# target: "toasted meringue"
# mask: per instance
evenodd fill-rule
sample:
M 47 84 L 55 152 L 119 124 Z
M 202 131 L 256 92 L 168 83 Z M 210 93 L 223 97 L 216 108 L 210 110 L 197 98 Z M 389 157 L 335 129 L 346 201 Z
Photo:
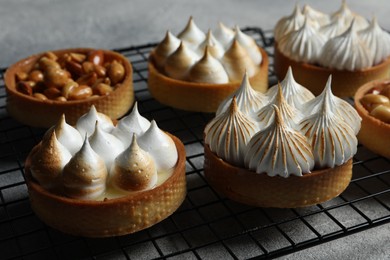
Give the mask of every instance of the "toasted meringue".
M 188 76 L 189 81 L 194 82 L 198 82 L 218 84 L 223 84 L 229 82 L 229 78 L 222 65 L 218 60 L 211 55 L 209 51 L 208 45 L 205 49 L 203 57 L 190 69 Z
M 173 78 L 181 80 L 185 80 L 190 69 L 199 59 L 198 55 L 193 51 L 189 48 L 187 46 L 184 42 L 181 42 L 179 48 L 171 55 L 167 59 L 164 68 L 167 75 Z
M 224 112 L 228 109 L 231 104 L 233 97 L 237 97 L 236 98 L 237 105 L 240 111 L 248 116 L 254 115 L 258 110 L 264 106 L 269 103 L 267 96 L 266 96 L 260 92 L 254 90 L 251 86 L 249 81 L 249 77 L 247 73 L 245 73 L 240 86 L 230 97 L 226 99 L 220 104 L 216 113 L 217 116 Z
M 94 131 L 96 121 L 99 121 L 100 126 L 103 130 L 107 132 L 111 132 L 114 127 L 112 120 L 109 117 L 102 113 L 97 112 L 96 108 L 92 105 L 88 113 L 85 114 L 80 117 L 77 122 L 76 125 L 77 130 L 80 132 L 81 136 L 85 136 L 86 132 L 87 133 L 89 137 Z
M 233 42 L 231 46 L 226 52 L 222 59 L 222 63 L 229 77 L 229 80 L 233 82 L 242 80 L 242 75 L 246 72 L 248 73 L 249 77 L 253 76 L 257 72 L 257 67 L 245 49 L 241 45 L 237 40 L 233 40 Z
M 116 158 L 111 170 L 111 181 L 113 185 L 123 190 L 128 191 L 139 191 L 143 190 L 150 189 L 156 186 L 158 177 L 156 167 L 153 159 L 150 154 L 140 148 L 137 143 L 135 134 L 133 134 L 131 145 Z
M 241 45 L 243 47 L 246 49 L 249 55 L 256 65 L 261 64 L 262 60 L 262 56 L 260 51 L 254 39 L 242 32 L 238 26 L 236 26 L 235 29 L 235 38 Z
M 207 46 L 208 48 L 208 49 L 211 55 L 217 59 L 219 59 L 223 57 L 225 51 L 223 46 L 217 41 L 213 35 L 211 30 L 209 30 L 205 39 L 199 46 L 198 49 L 198 51 L 202 57 L 204 53 Z
M 37 180 L 40 185 L 46 189 L 56 189 L 60 184 L 62 174 L 62 170 L 64 166 L 68 163 L 71 158 L 70 152 L 57 140 L 55 131 L 48 131 L 49 135 L 44 138 L 38 148 L 37 152 L 33 156 L 31 160 L 31 173 L 35 180 Z
M 195 23 L 192 16 L 191 16 L 185 28 L 178 34 L 178 38 L 185 41 L 191 45 L 196 46 L 203 42 L 206 37 L 203 31 L 199 29 L 199 28 Z
M 308 63 L 315 63 L 318 61 L 321 54 L 321 50 L 325 43 L 325 39 L 321 36 L 323 35 L 317 33 L 316 29 L 305 19 L 304 23 L 298 30 L 290 32 L 282 37 L 279 42 L 279 50 L 284 54 L 294 60 L 303 62 Z
M 176 51 L 180 44 L 180 40 L 175 36 L 168 30 L 164 38 L 157 46 L 154 51 L 154 60 L 156 64 L 159 69 L 163 69 L 166 59 L 175 51 Z
M 143 135 L 138 138 L 138 142 L 140 147 L 147 152 L 151 154 L 155 161 L 156 165 L 157 171 L 168 171 L 172 169 L 176 164 L 178 157 L 177 150 L 175 145 L 173 141 L 168 135 L 158 128 L 156 123 L 153 119 L 149 128 Z
M 303 10 L 302 8 L 302 13 L 312 24 L 316 26 L 316 28 L 323 26 L 329 23 L 330 21 L 330 16 L 313 8 L 308 5 L 304 5 Z
M 303 104 L 307 102 L 315 97 L 310 91 L 303 86 L 296 82 L 294 78 L 291 66 L 289 66 L 285 77 L 281 83 L 280 83 L 282 90 L 283 95 L 287 103 L 292 106 L 298 109 L 302 109 Z M 279 83 L 269 88 L 266 94 L 270 99 L 274 99 L 276 97 L 278 90 Z
M 103 131 L 100 127 L 99 123 L 96 120 L 95 130 L 93 134 L 89 137 L 89 141 L 90 145 L 95 152 L 104 160 L 106 167 L 109 170 L 112 164 L 115 159 L 125 148 L 120 140 L 113 135 L 109 133 Z
M 373 63 L 373 58 L 370 51 L 362 40 L 358 36 L 354 27 L 355 23 L 353 21 L 351 25 L 347 31 L 339 36 L 328 40 L 324 46 L 322 52 L 319 62 L 322 66 L 330 68 L 334 68 L 340 70 L 346 70 L 353 71 L 371 67 Z M 329 55 L 330 52 L 333 55 Z
M 215 37 L 225 48 L 231 43 L 233 39 L 235 34 L 233 30 L 227 27 L 221 22 L 220 23 L 219 21 L 218 26 L 214 31 L 214 33 L 213 33 Z
M 115 128 L 111 133 L 120 140 L 125 148 L 129 146 L 131 142 L 133 133 L 140 137 L 150 126 L 150 122 L 144 117 L 139 114 L 137 102 L 135 102 L 134 106 L 130 114 L 120 120 Z
M 236 101 L 236 97 L 233 97 L 228 110 L 213 119 L 206 127 L 204 132 L 205 134 L 205 143 L 209 145 L 211 150 L 215 152 L 219 157 L 235 165 L 239 166 L 243 165 L 245 149 L 246 145 L 258 129 L 256 122 L 239 110 Z
M 368 22 L 365 18 L 351 11 L 349 7 L 347 5 L 345 0 L 343 0 L 342 3 L 341 7 L 337 11 L 330 15 L 332 20 L 334 18 L 342 20 L 346 27 L 349 27 L 353 20 L 355 20 L 357 30 L 359 30 L 363 29 L 367 27 L 369 23 Z
M 91 147 L 86 136 L 82 148 L 70 160 L 63 169 L 62 179 L 65 193 L 68 197 L 80 199 L 95 199 L 103 193 L 106 187 L 107 169 L 103 160 Z
M 343 164 L 353 157 L 357 150 L 357 139 L 353 129 L 341 118 L 334 113 L 332 107 L 334 102 L 331 95 L 331 92 L 325 91 L 321 98 L 321 103 L 317 112 L 305 119 L 300 124 L 300 130 L 308 139 L 312 147 L 316 169 L 329 168 L 333 168 Z
M 302 134 L 286 125 L 279 110 L 276 105 L 272 105 L 275 110 L 275 121 L 268 127 L 254 135 L 248 144 L 245 159 L 245 166 L 257 173 L 265 173 L 269 176 L 274 176 L 278 175 L 286 178 L 292 175 L 301 176 L 306 173 L 310 173 L 314 166 L 314 159 L 310 145 Z
M 298 5 L 296 5 L 293 12 L 290 16 L 283 17 L 283 18 L 279 20 L 275 27 L 274 32 L 274 37 L 276 42 L 280 42 L 278 41 L 285 35 L 293 31 L 297 30 L 303 25 L 304 21 L 304 16 L 301 11 Z
M 369 26 L 365 29 L 358 32 L 358 34 L 363 41 L 368 47 L 374 55 L 373 60 L 374 65 L 381 63 L 385 59 L 390 56 L 390 34 L 384 31 L 379 25 L 377 21 L 376 17 L 374 17 L 371 22 Z
M 81 147 L 83 143 L 83 140 L 79 132 L 75 128 L 70 125 L 66 123 L 65 116 L 63 113 L 61 117 L 58 122 L 53 128 L 56 134 L 56 136 L 59 142 L 67 148 L 67 149 L 71 154 L 72 155 L 76 153 Z M 50 132 L 49 130 L 48 133 Z

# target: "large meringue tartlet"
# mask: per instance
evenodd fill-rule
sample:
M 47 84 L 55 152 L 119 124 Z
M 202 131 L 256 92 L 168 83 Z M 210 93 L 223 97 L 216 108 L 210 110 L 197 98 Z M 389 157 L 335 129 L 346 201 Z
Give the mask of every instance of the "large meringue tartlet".
M 251 84 L 258 91 L 265 92 L 268 85 L 268 57 L 266 52 L 256 44 L 252 38 L 244 33 L 237 27 L 233 30 L 220 23 L 215 31 L 209 30 L 207 34 L 199 29 L 191 17 L 183 31 L 176 36 L 167 31 L 164 39 L 151 51 L 148 66 L 149 70 L 148 81 L 148 86 L 151 93 L 159 102 L 179 109 L 202 112 L 215 112 L 221 102 L 238 88 L 244 71 L 248 73 Z
M 279 20 L 274 29 L 275 45 L 274 69 L 276 75 L 279 79 L 283 78 L 289 66 L 293 68 L 296 80 L 317 95 L 321 93 L 322 87 L 326 82 L 329 75 L 332 74 L 332 87 L 334 95 L 345 97 L 353 96 L 358 87 L 369 81 L 388 78 L 390 69 L 390 34 L 380 27 L 375 17 L 369 22 L 363 17 L 351 11 L 344 0 L 339 10 L 332 14 L 325 14 L 306 5 L 301 12 L 297 5 L 292 14 Z
M 205 166 L 204 166 L 205 176 L 211 186 L 229 198 L 239 202 L 255 206 L 268 207 L 288 208 L 308 206 L 329 200 L 339 195 L 349 184 L 352 174 L 352 158 L 357 150 L 357 140 L 356 135 L 360 128 L 360 118 L 352 106 L 345 101 L 333 95 L 331 88 L 331 76 L 320 96 L 316 96 L 294 80 L 291 68 L 289 68 L 287 75 L 281 83 L 270 88 L 265 95 L 252 90 L 246 75 L 239 90 L 221 104 L 214 119 L 209 122 L 204 131 Z
M 77 48 L 52 51 L 36 54 L 19 61 L 8 68 L 4 77 L 7 95 L 7 110 L 10 115 L 22 123 L 37 127 L 50 127 L 58 121 L 63 113 L 66 117 L 68 122 L 73 125 L 81 115 L 87 112 L 93 104 L 100 111 L 113 119 L 119 118 L 128 112 L 134 101 L 132 77 L 132 68 L 127 58 L 117 52 L 85 48 Z
M 150 122 L 139 114 L 135 104 L 131 114 L 121 119 L 115 127 L 110 118 L 91 107 L 88 113 L 79 118 L 75 127 L 68 124 L 63 115 L 56 125 L 48 130 L 39 144 L 35 146 L 28 156 L 25 165 L 25 175 L 32 208 L 39 218 L 47 224 L 65 233 L 89 237 L 104 237 L 128 234 L 147 228 L 171 215 L 182 203 L 186 194 L 185 167 L 185 146 L 175 137 L 159 129 L 155 121 Z

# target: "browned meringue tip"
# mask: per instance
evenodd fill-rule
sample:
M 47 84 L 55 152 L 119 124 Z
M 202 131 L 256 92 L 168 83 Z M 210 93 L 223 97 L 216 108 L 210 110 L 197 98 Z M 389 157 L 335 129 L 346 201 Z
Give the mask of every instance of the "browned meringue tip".
M 229 114 L 232 115 L 236 113 L 238 109 L 236 95 L 234 95 L 230 104 L 229 109 Z

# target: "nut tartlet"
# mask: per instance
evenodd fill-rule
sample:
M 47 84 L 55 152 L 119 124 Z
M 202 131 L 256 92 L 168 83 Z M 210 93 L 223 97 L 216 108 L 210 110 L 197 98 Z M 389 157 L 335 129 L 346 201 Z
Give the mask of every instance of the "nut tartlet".
M 318 11 L 306 5 L 301 12 L 297 5 L 294 11 L 290 16 L 282 17 L 275 27 L 274 60 L 274 68 L 277 78 L 283 78 L 289 66 L 293 68 L 295 77 L 299 83 L 304 85 L 316 95 L 320 94 L 323 86 L 326 82 L 329 75 L 333 78 L 332 88 L 335 95 L 342 97 L 350 97 L 354 95 L 358 87 L 372 80 L 388 78 L 390 69 L 390 35 L 379 27 L 376 17 L 369 23 L 365 18 L 351 11 L 343 0 L 341 8 L 334 13 L 329 15 Z
M 390 80 L 379 80 L 367 83 L 359 88 L 356 93 L 354 99 L 355 103 L 355 107 L 362 119 L 362 125 L 358 137 L 359 142 L 374 152 L 386 157 L 390 159 L 390 105 L 389 101 L 390 97 Z
M 32 208 L 38 217 L 48 225 L 65 233 L 89 237 L 104 237 L 128 234 L 147 228 L 161 221 L 173 213 L 182 203 L 186 194 L 185 165 L 185 149 L 179 139 L 160 130 L 154 121 L 151 122 L 140 116 L 135 105 L 132 113 L 120 120 L 115 128 L 108 117 L 92 108 L 90 112 L 79 119 L 75 127 L 68 125 L 63 116 L 57 125 L 49 129 L 39 144 L 34 147 L 28 156 L 25 165 L 25 176 Z M 78 136 L 70 140 L 69 136 Z M 94 131 L 90 132 L 91 123 Z
M 234 31 L 220 23 L 218 29 L 213 32 L 209 30 L 207 35 L 196 26 L 191 17 L 186 27 L 177 37 L 168 31 L 163 41 L 150 53 L 148 65 L 149 72 L 148 79 L 148 86 L 151 93 L 158 101 L 166 105 L 185 110 L 203 112 L 215 112 L 221 102 L 235 91 L 239 86 L 243 73 L 247 71 L 252 85 L 257 91 L 265 92 L 268 85 L 268 57 L 266 52 L 256 44 L 252 38 L 240 31 L 237 26 Z
M 304 207 L 330 200 L 345 190 L 352 178 L 352 158 L 357 150 L 357 140 L 356 135 L 360 127 L 360 119 L 353 107 L 343 100 L 333 95 L 331 91 L 331 77 L 320 96 L 315 97 L 302 86 L 296 83 L 290 70 L 285 79 L 277 86 L 272 87 L 267 93 L 265 102 L 259 106 L 258 98 L 243 99 L 242 95 L 255 97 L 256 93 L 248 84 L 246 78 L 241 86 L 241 91 L 237 91 L 235 96 L 222 103 L 215 118 L 207 125 L 204 132 L 205 167 L 205 176 L 212 187 L 232 200 L 255 206 L 285 208 Z
M 107 50 L 98 50 L 85 48 L 59 50 L 36 54 L 19 61 L 8 68 L 5 74 L 5 81 L 7 96 L 7 110 L 10 115 L 22 123 L 36 127 L 50 127 L 58 121 L 63 113 L 66 117 L 68 122 L 73 125 L 81 115 L 87 112 L 92 105 L 113 119 L 119 118 L 128 112 L 134 101 L 132 77 L 132 68 L 127 58 L 118 53 Z

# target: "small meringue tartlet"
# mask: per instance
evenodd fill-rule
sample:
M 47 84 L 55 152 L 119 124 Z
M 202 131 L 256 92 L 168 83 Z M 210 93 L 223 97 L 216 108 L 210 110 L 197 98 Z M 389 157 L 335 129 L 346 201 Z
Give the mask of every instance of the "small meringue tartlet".
M 256 44 L 255 40 L 243 32 L 236 26 L 233 30 L 220 23 L 216 30 L 205 33 L 199 29 L 191 17 L 183 31 L 176 36 L 168 30 L 163 40 L 150 53 L 148 65 L 149 72 L 148 79 L 148 86 L 151 93 L 158 101 L 166 105 L 183 110 L 203 112 L 215 112 L 221 102 L 238 88 L 243 74 L 246 70 L 253 88 L 261 92 L 265 92 L 268 86 L 268 57 L 266 52 Z
M 25 176 L 32 208 L 38 217 L 49 226 L 68 234 L 90 237 L 105 237 L 129 234 L 149 227 L 161 221 L 173 213 L 182 203 L 186 194 L 185 165 L 185 149 L 179 139 L 159 129 L 155 121 L 150 122 L 140 115 L 136 103 L 131 113 L 114 125 L 109 117 L 97 111 L 93 106 L 88 113 L 80 117 L 75 128 L 67 123 L 64 114 L 56 125 L 48 130 L 39 144 L 34 147 L 26 159 L 25 168 Z M 88 131 L 92 127 L 93 131 Z
M 64 113 L 69 124 L 74 125 L 80 116 L 86 113 L 92 105 L 112 119 L 120 118 L 128 112 L 134 102 L 134 97 L 132 77 L 132 67 L 128 59 L 119 53 L 113 51 L 87 48 L 75 48 L 50 51 L 33 55 L 19 61 L 9 67 L 4 76 L 7 98 L 7 110 L 10 115 L 21 123 L 32 126 L 48 128 L 54 125 Z
M 212 187 L 232 200 L 255 206 L 285 208 L 303 207 L 323 202 L 332 199 L 345 190 L 351 180 L 353 155 L 357 152 L 357 140 L 356 135 L 360 128 L 360 117 L 350 104 L 334 95 L 331 90 L 331 76 L 320 96 L 316 96 L 295 81 L 290 67 L 287 74 L 281 83 L 270 88 L 267 93 L 262 95 L 261 106 L 258 98 L 243 99 L 243 97 L 256 97 L 252 90 L 245 76 L 239 90 L 221 104 L 215 118 L 208 123 L 204 131 L 204 143 L 205 157 L 204 168 L 205 176 Z
M 390 69 L 390 34 L 380 27 L 375 17 L 370 21 L 350 10 L 344 0 L 339 10 L 331 14 L 326 14 L 305 5 L 302 12 L 296 4 L 292 14 L 279 20 L 274 29 L 274 68 L 276 76 L 280 79 L 284 77 L 288 67 L 292 66 L 297 82 L 305 86 L 316 95 L 320 94 L 327 80 L 328 76 L 332 74 L 332 89 L 334 94 L 341 97 L 353 97 L 358 87 L 370 81 L 388 78 Z
M 390 159 L 390 84 L 390 80 L 377 80 L 365 84 L 358 89 L 354 97 L 355 108 L 362 119 L 362 124 L 358 136 L 359 142 L 369 149 L 380 155 Z

